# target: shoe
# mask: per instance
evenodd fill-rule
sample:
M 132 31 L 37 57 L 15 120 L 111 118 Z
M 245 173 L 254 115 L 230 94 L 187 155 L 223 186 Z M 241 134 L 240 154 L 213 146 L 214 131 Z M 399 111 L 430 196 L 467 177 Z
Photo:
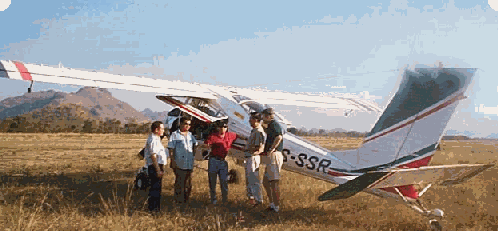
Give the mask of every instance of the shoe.
M 263 203 L 261 202 L 256 201 L 256 202 L 253 206 L 253 208 L 255 208 L 259 207 L 263 205 Z
M 263 211 L 270 213 L 277 213 L 277 212 L 273 207 L 269 207 L 267 208 Z

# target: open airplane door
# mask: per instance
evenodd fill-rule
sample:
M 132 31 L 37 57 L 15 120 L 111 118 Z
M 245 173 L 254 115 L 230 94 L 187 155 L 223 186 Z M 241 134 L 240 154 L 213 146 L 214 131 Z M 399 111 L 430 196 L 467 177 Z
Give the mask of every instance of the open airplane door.
M 174 107 L 176 107 L 183 112 L 188 114 L 191 116 L 196 118 L 201 121 L 209 124 L 219 120 L 227 119 L 228 118 L 221 109 L 221 108 L 217 106 L 214 100 L 210 99 L 193 97 L 185 96 L 171 96 L 158 95 L 156 98 Z
M 177 120 L 184 112 L 192 117 L 192 125 L 190 131 L 201 144 L 213 128 L 212 123 L 220 120 L 224 120 L 228 119 L 221 107 L 212 99 L 183 96 L 169 96 L 159 95 L 155 97 L 175 108 L 168 113 L 168 125 L 172 132 L 179 127 L 178 120 Z M 202 148 L 198 148 L 195 155 L 195 160 L 200 161 L 204 160 L 209 150 Z

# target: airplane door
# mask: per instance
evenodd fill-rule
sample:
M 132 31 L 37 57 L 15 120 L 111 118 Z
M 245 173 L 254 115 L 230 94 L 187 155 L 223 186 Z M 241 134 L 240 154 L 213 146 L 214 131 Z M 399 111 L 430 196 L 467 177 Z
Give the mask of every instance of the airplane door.
M 237 103 L 223 97 L 219 97 L 219 103 L 226 111 L 229 117 L 229 131 L 248 137 L 252 128 L 249 123 L 249 116 L 245 110 Z

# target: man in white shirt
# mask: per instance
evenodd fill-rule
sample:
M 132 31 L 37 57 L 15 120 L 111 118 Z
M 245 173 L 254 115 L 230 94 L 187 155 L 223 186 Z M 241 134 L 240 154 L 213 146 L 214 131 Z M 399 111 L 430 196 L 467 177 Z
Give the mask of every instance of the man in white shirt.
M 164 172 L 164 165 L 166 165 L 168 156 L 163 145 L 162 145 L 160 136 L 164 134 L 164 124 L 160 121 L 154 121 L 151 126 L 151 132 L 147 140 L 145 150 L 144 157 L 146 161 L 148 168 L 148 173 L 150 181 L 151 186 L 149 190 L 148 207 L 150 212 L 160 212 L 160 207 L 161 195 L 162 179 Z

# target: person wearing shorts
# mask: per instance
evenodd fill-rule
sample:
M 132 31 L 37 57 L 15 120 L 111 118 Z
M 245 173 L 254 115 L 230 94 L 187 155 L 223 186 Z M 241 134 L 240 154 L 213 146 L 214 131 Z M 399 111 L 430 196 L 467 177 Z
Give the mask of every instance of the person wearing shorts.
M 283 136 L 284 132 L 279 123 L 275 121 L 274 117 L 275 113 L 273 108 L 267 108 L 262 113 L 262 118 L 267 127 L 265 130 L 267 137 L 265 144 L 263 161 L 266 165 L 263 181 L 263 185 L 267 193 L 269 199 L 270 205 L 267 209 L 268 212 L 279 212 L 280 207 L 280 197 L 279 182 L 281 178 L 281 170 L 283 163 L 283 156 L 282 152 L 283 148 Z

